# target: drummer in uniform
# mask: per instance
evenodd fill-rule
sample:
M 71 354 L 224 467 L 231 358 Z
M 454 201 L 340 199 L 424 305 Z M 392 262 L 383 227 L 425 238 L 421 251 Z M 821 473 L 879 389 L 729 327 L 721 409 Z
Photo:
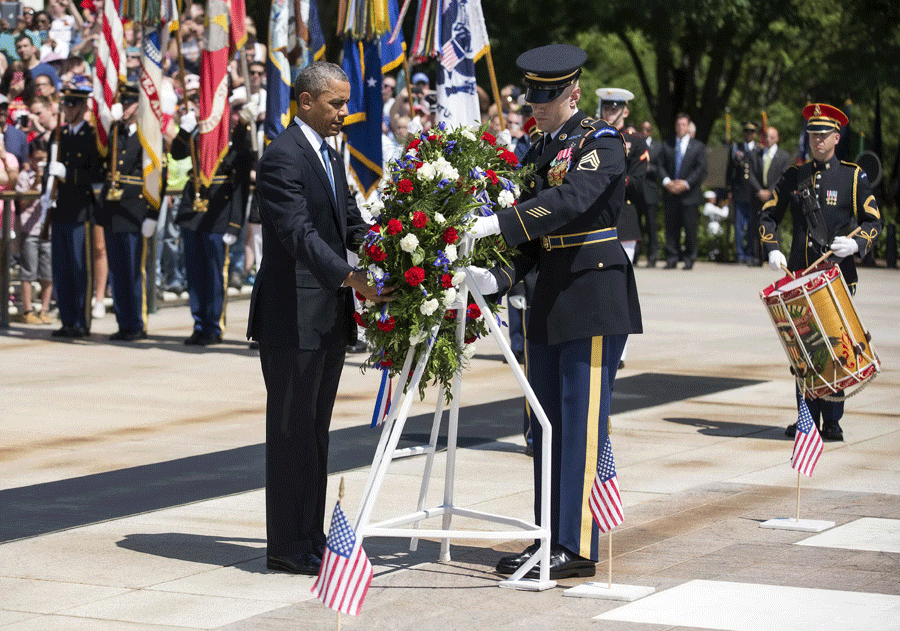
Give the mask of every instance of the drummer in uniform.
M 807 124 L 812 159 L 804 164 L 787 168 L 776 186 L 772 197 L 762 208 L 760 219 L 761 245 L 771 268 L 777 271 L 784 266 L 792 272 L 805 270 L 829 249 L 833 252 L 829 260 L 838 264 L 851 293 L 856 293 L 857 275 L 854 255 L 864 256 L 871 251 L 883 225 L 879 209 L 866 173 L 856 164 L 840 161 L 835 155 L 835 148 L 840 138 L 840 129 L 850 122 L 844 112 L 827 104 L 815 103 L 806 106 L 802 112 Z M 820 399 L 805 400 L 810 413 L 824 440 L 843 441 L 843 433 L 839 424 L 844 408 L 843 401 L 832 402 Z M 788 260 L 780 250 L 778 227 L 788 207 L 792 218 L 792 244 Z M 786 436 L 795 437 L 796 424 L 791 424 L 785 431 Z M 861 230 L 852 237 L 846 236 L 859 226 Z M 844 391 L 838 391 L 835 396 L 842 397 Z M 800 394 L 797 390 L 798 406 Z
M 90 223 L 95 202 L 94 185 L 103 182 L 103 171 L 94 128 L 84 119 L 88 109 L 88 98 L 92 92 L 92 84 L 84 77 L 76 75 L 62 92 L 62 112 L 66 127 L 61 130 L 57 161 L 48 163 L 48 174 L 58 179 L 56 203 L 49 213 L 52 230 L 51 241 L 52 275 L 62 327 L 51 334 L 55 337 L 78 338 L 89 335 L 91 316 L 91 237 Z
M 113 104 L 111 113 L 116 126 L 116 155 L 110 157 L 107 179 L 101 194 L 98 212 L 98 224 L 104 228 L 118 330 L 110 336 L 110 340 L 129 342 L 146 338 L 146 239 L 155 233 L 158 213 L 147 201 L 143 193 L 143 149 L 138 135 L 136 122 L 139 94 L 137 85 L 129 83 L 120 85 L 119 103 Z
M 588 55 L 578 47 L 563 44 L 538 47 L 520 55 L 516 64 L 525 73 L 526 99 L 544 136 L 532 146 L 522 162 L 535 166 L 535 173 L 513 208 L 497 209 L 497 214 L 476 219 L 469 233 L 478 238 L 498 233 L 520 253 L 507 264 L 490 270 L 470 269 L 482 294 L 504 293 L 534 268 L 538 269 L 527 329 L 528 378 L 552 426 L 551 460 L 550 579 L 593 576 L 598 558 L 599 531 L 591 515 L 588 500 L 597 469 L 600 450 L 606 445 L 610 398 L 620 357 L 628 335 L 643 330 L 632 266 L 617 237 L 616 226 L 626 198 L 626 153 L 622 134 L 605 121 L 588 117 L 576 106 L 582 92 L 577 81 Z M 542 451 L 540 424 L 533 420 L 535 519 L 539 523 Z M 513 574 L 539 548 L 536 543 L 519 554 L 501 558 L 496 568 L 502 574 Z M 527 576 L 538 577 L 537 566 Z
M 256 112 L 244 102 L 232 100 L 230 115 L 231 135 L 228 149 L 208 187 L 201 184 L 199 199 L 203 201 L 197 206 L 194 184 L 197 178 L 191 177 L 185 187 L 175 222 L 181 226 L 185 252 L 185 263 L 190 305 L 194 323 L 193 334 L 184 340 L 184 344 L 204 346 L 221 343 L 224 324 L 228 248 L 235 244 L 242 228 L 249 192 L 251 170 L 255 167 L 256 155 L 252 148 L 248 120 L 255 120 Z M 172 142 L 171 155 L 175 160 L 191 157 L 191 143 L 197 143 L 196 116 L 192 111 L 181 117 L 179 133 Z

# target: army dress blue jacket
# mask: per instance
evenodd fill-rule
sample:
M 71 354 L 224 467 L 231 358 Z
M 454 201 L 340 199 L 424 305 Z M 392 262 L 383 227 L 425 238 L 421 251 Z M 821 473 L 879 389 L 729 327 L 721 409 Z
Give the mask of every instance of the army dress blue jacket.
M 102 183 L 103 177 L 102 160 L 98 151 L 95 129 L 88 123 L 84 121 L 73 134 L 71 125 L 61 129 L 58 159 L 66 168 L 66 179 L 58 184 L 56 205 L 50 213 L 51 223 L 80 223 L 92 220 L 95 203 L 94 185 Z
M 118 129 L 116 167 L 119 182 L 117 186 L 123 193 L 119 200 L 108 200 L 108 193 L 111 187 L 111 177 L 110 160 L 106 161 L 106 179 L 99 200 L 96 223 L 115 232 L 139 233 L 143 222 L 147 218 L 158 220 L 159 211 L 147 202 L 143 192 L 143 149 L 137 132 L 128 133 L 128 126 L 120 125 Z M 162 195 L 165 195 L 165 174 L 162 179 Z

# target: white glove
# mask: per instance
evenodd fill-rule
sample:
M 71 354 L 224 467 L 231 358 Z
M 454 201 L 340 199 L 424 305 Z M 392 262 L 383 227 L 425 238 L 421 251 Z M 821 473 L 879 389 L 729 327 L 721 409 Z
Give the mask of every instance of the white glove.
M 252 125 L 257 120 L 258 114 L 258 107 L 252 103 L 248 102 L 240 109 L 240 119 L 248 125 Z
M 114 122 L 118 122 L 122 120 L 123 116 L 123 107 L 120 102 L 115 102 L 110 108 L 110 114 L 111 118 Z
M 180 129 L 188 133 L 192 133 L 197 126 L 197 120 L 196 115 L 193 111 L 189 111 L 182 116 L 179 123 Z
M 478 217 L 466 233 L 477 239 L 501 233 L 500 232 L 499 219 L 495 214 L 487 217 Z
M 776 249 L 770 252 L 769 255 L 768 260 L 770 268 L 775 271 L 781 271 L 783 267 L 787 267 L 787 261 L 784 255 L 781 251 Z
M 498 293 L 499 289 L 496 279 L 487 269 L 473 266 L 466 267 L 476 287 L 482 295 L 489 295 Z
M 225 233 L 222 238 L 224 245 L 231 246 L 235 244 L 237 240 L 237 236 L 230 233 Z
M 51 161 L 48 166 L 48 172 L 50 176 L 55 177 L 61 180 L 65 180 L 66 176 L 66 169 L 65 165 L 60 162 L 56 161 Z
M 510 307 L 521 310 L 527 309 L 527 304 L 525 296 L 521 295 L 513 295 L 515 296 L 510 296 L 508 300 Z
M 143 236 L 147 238 L 151 238 L 156 231 L 157 221 L 149 218 L 145 218 L 142 224 L 141 231 Z
M 853 255 L 858 252 L 858 243 L 852 238 L 837 235 L 830 246 L 830 248 L 836 257 L 843 258 Z

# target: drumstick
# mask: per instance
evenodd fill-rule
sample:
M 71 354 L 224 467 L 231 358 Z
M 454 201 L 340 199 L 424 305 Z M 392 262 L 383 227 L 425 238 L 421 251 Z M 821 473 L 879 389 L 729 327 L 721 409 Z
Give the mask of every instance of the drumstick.
M 834 252 L 831 250 L 827 250 L 824 254 L 805 270 L 801 274 L 801 276 L 805 275 L 811 270 L 821 263 L 830 256 Z M 854 236 L 861 231 L 861 226 L 858 226 L 857 228 L 847 235 L 845 235 L 849 238 Z

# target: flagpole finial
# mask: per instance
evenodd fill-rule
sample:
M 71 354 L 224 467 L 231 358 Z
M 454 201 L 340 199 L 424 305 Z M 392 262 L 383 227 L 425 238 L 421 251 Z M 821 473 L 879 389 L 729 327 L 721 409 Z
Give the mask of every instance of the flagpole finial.
M 345 489 L 344 477 L 342 475 L 339 490 L 339 499 L 338 497 L 339 502 L 343 500 Z

